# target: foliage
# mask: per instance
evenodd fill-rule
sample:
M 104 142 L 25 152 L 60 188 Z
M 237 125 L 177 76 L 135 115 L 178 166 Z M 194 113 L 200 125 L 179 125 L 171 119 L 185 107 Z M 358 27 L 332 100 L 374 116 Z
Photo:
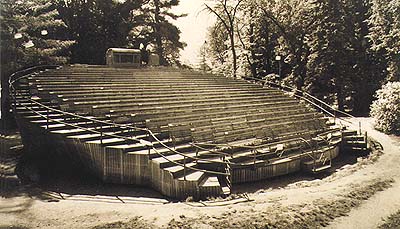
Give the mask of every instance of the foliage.
M 372 49 L 376 52 L 386 57 L 386 61 L 387 79 L 393 81 L 400 81 L 400 11 L 400 1 L 396 0 L 371 0 L 371 9 L 372 13 L 368 20 L 370 27 L 369 37 L 372 42 Z
M 170 9 L 174 6 L 179 5 L 179 0 L 146 0 L 141 7 L 141 12 L 144 19 L 135 33 L 140 39 L 137 41 L 141 41 L 145 48 L 149 47 L 151 51 L 155 51 L 160 57 L 160 63 L 163 65 L 180 64 L 179 59 L 179 51 L 187 45 L 179 40 L 181 31 L 168 20 L 171 19 L 175 20 L 186 15 L 185 14 L 179 15 L 170 12 Z
M 228 35 L 229 41 L 229 48 L 231 52 L 232 68 L 232 73 L 233 77 L 236 77 L 238 67 L 237 64 L 237 58 L 238 58 L 236 49 L 236 45 L 235 40 L 238 26 L 237 23 L 237 14 L 243 0 L 230 0 L 232 1 L 224 0 L 217 0 L 215 6 L 212 7 L 206 4 L 205 5 L 205 9 L 209 12 L 214 15 L 218 18 L 218 26 L 222 27 Z
M 74 42 L 65 38 L 65 25 L 60 18 L 58 12 L 53 3 L 43 0 L 31 0 L 17 1 L 3 0 L 1 4 L 1 19 L 2 23 L 1 30 L 2 47 L 1 51 L 2 71 L 3 74 L 8 74 L 18 69 L 29 66 L 43 64 L 60 64 L 68 62 L 69 53 L 68 49 Z
M 128 0 L 123 2 L 111 0 L 92 0 L 88 1 L 72 0 L 57 0 L 57 5 L 61 16 L 68 28 L 68 35 L 77 42 L 73 47 L 72 52 L 72 62 L 77 63 L 100 64 L 105 63 L 105 53 L 108 48 L 113 47 L 128 47 L 128 42 L 127 37 L 132 28 L 137 25 L 136 21 L 139 17 L 139 9 L 141 5 L 141 1 Z
M 213 66 L 222 65 L 227 61 L 226 58 L 226 53 L 229 49 L 229 45 L 227 43 L 228 39 L 228 34 L 224 32 L 224 28 L 222 27 L 221 23 L 217 23 L 208 28 L 208 29 L 206 50 L 205 50 L 209 57 L 213 65 Z
M 180 32 L 178 28 L 168 21 L 168 18 L 176 19 L 185 15 L 176 15 L 170 12 L 171 7 L 179 4 L 178 0 L 128 0 L 124 1 L 106 0 L 92 0 L 88 1 L 72 0 L 57 0 L 57 4 L 61 13 L 62 19 L 66 22 L 70 36 L 78 42 L 74 45 L 72 58 L 73 62 L 93 64 L 104 64 L 105 60 L 105 53 L 107 49 L 112 47 L 141 48 L 158 53 L 160 57 L 161 64 L 170 64 L 178 62 L 179 54 L 179 50 L 184 48 L 185 44 L 180 41 Z
M 384 219 L 382 224 L 377 227 L 380 229 L 395 229 L 400 227 L 400 210 L 398 210 L 398 211 L 392 214 L 388 217 Z
M 51 2 L 44 0 L 22 0 L 18 1 L 10 0 L 1 0 L 1 11 L 0 18 L 1 24 L 0 28 L 1 46 L 1 104 L 2 118 L 4 125 L 11 117 L 9 113 L 8 88 L 8 78 L 10 74 L 20 69 L 35 65 L 48 64 L 63 64 L 68 62 L 70 54 L 69 47 L 75 42 L 65 37 L 65 31 L 66 25 L 60 18 L 57 10 Z
M 279 73 L 280 80 L 299 89 L 306 90 L 343 110 L 350 110 L 355 114 L 367 114 L 375 92 L 385 80 L 396 80 L 400 62 L 399 48 L 400 44 L 400 32 L 399 26 L 400 10 L 398 0 L 356 0 L 352 1 L 340 0 L 267 0 L 260 1 L 246 0 L 241 3 L 235 18 L 234 38 L 235 44 L 230 44 L 229 33 L 223 33 L 220 20 L 211 28 L 208 38 L 208 51 L 214 69 L 229 71 L 237 59 L 239 72 L 261 78 L 272 73 Z M 230 47 L 235 47 L 237 58 L 227 52 Z M 229 18 L 224 14 L 222 19 Z M 280 60 L 275 58 L 281 56 Z
M 376 97 L 378 99 L 374 101 L 371 106 L 371 115 L 375 120 L 375 128 L 382 131 L 386 133 L 400 134 L 400 82 L 389 82 L 384 85 L 381 89 L 376 92 Z

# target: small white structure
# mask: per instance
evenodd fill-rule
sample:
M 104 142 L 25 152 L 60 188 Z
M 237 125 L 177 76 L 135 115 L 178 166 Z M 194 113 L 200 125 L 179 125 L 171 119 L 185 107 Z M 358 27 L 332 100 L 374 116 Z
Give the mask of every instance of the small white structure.
M 141 51 L 138 49 L 113 48 L 112 48 L 109 48 L 106 53 L 106 64 L 109 66 L 114 66 L 123 67 L 121 66 L 130 67 L 140 67 L 141 65 Z

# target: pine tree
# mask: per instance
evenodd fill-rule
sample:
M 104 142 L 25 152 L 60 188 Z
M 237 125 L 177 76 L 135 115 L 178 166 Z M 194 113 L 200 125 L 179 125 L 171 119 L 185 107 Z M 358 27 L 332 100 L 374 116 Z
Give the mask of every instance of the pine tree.
M 134 36 L 138 38 L 137 40 L 144 45 L 144 47 L 156 52 L 159 56 L 161 65 L 167 65 L 176 64 L 180 65 L 179 58 L 179 51 L 187 45 L 179 40 L 181 31 L 174 25 L 169 20 L 175 20 L 186 15 L 184 14 L 178 15 L 171 12 L 170 11 L 172 7 L 179 5 L 179 0 L 145 0 L 141 8 L 142 16 L 140 24 L 133 32 Z
M 319 3 L 318 10 L 318 23 L 313 29 L 313 33 L 310 40 L 311 54 L 309 65 L 310 74 L 313 78 L 310 79 L 312 86 L 312 92 L 319 95 L 323 99 L 329 98 L 337 103 L 339 109 L 344 111 L 345 100 L 348 95 L 349 89 L 349 85 L 351 85 L 351 67 L 350 62 L 351 54 L 349 46 L 349 34 L 345 22 L 345 17 L 346 13 L 343 1 L 331 0 L 324 0 Z
M 89 0 L 85 1 L 77 0 L 56 0 L 62 19 L 67 25 L 69 36 L 77 42 L 73 47 L 72 52 L 72 62 L 76 63 L 101 64 L 105 64 L 105 53 L 108 48 L 117 47 L 132 48 L 134 45 L 131 40 L 131 32 L 138 24 L 139 19 L 142 18 L 140 8 L 144 2 L 137 0 L 128 0 L 124 1 L 106 0 Z
M 62 64 L 67 62 L 69 54 L 68 49 L 74 42 L 65 38 L 65 25 L 60 18 L 55 5 L 50 2 L 43 0 L 32 0 L 16 1 L 2 0 L 1 16 L 2 24 L 1 28 L 2 42 L 2 66 L 12 66 L 10 70 L 18 69 L 23 67 L 41 64 Z
M 369 36 L 372 42 L 372 50 L 376 52 L 379 55 L 384 55 L 386 59 L 386 66 L 387 68 L 385 72 L 388 80 L 395 81 L 400 81 L 400 2 L 397 0 L 371 0 L 372 7 L 371 8 L 372 12 L 369 20 L 370 29 Z
M 7 85 L 9 75 L 19 69 L 35 65 L 48 64 L 63 64 L 69 61 L 69 48 L 74 42 L 65 38 L 65 24 L 61 21 L 57 10 L 51 2 L 44 0 L 22 0 L 18 1 L 6 0 L 1 0 L 1 57 L 2 101 L 2 108 L 3 116 L 8 116 L 8 105 L 6 100 L 8 96 Z

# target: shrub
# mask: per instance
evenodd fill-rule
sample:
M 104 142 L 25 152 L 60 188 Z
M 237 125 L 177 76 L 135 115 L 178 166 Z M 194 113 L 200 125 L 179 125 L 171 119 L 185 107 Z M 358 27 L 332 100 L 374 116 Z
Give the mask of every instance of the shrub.
M 376 92 L 376 96 L 377 100 L 374 101 L 371 106 L 371 110 L 370 114 L 375 120 L 375 128 L 386 133 L 391 133 L 399 135 L 400 133 L 400 82 L 389 82 L 385 85 L 381 89 Z

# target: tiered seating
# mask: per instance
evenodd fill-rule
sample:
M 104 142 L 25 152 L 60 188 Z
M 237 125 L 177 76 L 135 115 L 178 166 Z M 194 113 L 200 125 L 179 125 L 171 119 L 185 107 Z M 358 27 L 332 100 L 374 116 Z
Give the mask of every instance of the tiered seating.
M 121 69 L 92 66 L 90 67 L 66 67 L 33 75 L 28 78 L 29 91 L 19 90 L 26 95 L 36 96 L 37 100 L 58 109 L 82 115 L 77 117 L 44 108 L 34 104 L 26 104 L 37 113 L 25 108 L 21 97 L 18 111 L 21 116 L 51 133 L 60 135 L 69 140 L 83 145 L 75 148 L 84 149 L 88 153 L 79 153 L 79 157 L 101 176 L 105 181 L 128 183 L 149 184 L 169 196 L 183 198 L 191 195 L 199 198 L 212 195 L 228 194 L 232 183 L 244 182 L 262 179 L 298 170 L 301 162 L 307 169 L 312 161 L 313 171 L 325 169 L 332 156 L 331 152 L 333 145 L 338 143 L 336 129 L 326 125 L 326 118 L 278 90 L 220 76 L 170 68 L 132 69 Z M 280 167 L 285 163 L 286 168 L 284 172 Z

